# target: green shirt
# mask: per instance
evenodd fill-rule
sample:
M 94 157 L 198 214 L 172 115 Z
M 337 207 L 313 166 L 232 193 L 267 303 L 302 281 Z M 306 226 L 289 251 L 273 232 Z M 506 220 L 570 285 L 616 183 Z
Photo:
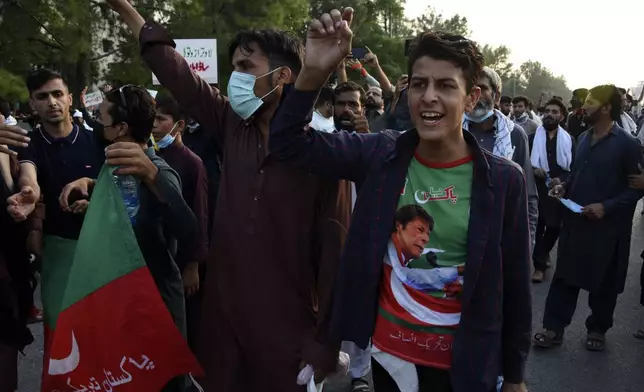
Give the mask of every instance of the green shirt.
M 470 198 L 472 185 L 473 167 L 471 156 L 455 162 L 440 165 L 424 162 L 422 158 L 415 156 L 410 163 L 408 170 L 404 188 L 398 202 L 398 208 L 411 204 L 419 204 L 434 218 L 434 227 L 425 250 L 426 254 L 429 250 L 436 254 L 438 267 L 452 267 L 465 264 L 467 253 L 467 237 L 469 221 Z M 410 262 L 408 266 L 414 268 L 432 268 L 423 257 Z

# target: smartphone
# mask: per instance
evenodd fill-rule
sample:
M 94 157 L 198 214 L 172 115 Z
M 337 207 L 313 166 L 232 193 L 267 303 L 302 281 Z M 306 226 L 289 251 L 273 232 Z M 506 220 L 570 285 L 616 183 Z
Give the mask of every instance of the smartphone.
M 364 58 L 368 52 L 366 48 L 352 48 L 351 55 L 354 58 L 358 60 L 360 60 L 364 59 Z

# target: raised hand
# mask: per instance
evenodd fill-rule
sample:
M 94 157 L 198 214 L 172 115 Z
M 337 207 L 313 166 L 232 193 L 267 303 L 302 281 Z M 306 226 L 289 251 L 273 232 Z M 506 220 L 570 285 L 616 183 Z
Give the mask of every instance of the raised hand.
M 368 52 L 362 60 L 362 63 L 369 66 L 376 67 L 379 65 L 378 58 L 369 48 L 365 46 L 365 48 Z
M 88 88 L 86 85 L 80 93 L 79 100 L 82 108 L 87 108 L 86 101 L 86 96 Z
M 342 12 L 336 9 L 324 14 L 318 19 L 312 20 L 308 29 L 305 50 L 304 67 L 307 69 L 329 74 L 351 53 L 351 49 L 353 34 L 350 28 L 353 16 L 353 9 L 349 7 L 344 9 Z

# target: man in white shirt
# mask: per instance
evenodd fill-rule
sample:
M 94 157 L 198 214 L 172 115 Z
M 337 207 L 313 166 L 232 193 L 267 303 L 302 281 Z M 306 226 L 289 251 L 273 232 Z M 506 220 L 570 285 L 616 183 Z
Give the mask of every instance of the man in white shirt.
M 317 101 L 315 110 L 312 116 L 312 120 L 310 124 L 311 128 L 324 132 L 330 133 L 335 131 L 335 128 L 333 116 L 334 112 L 333 110 L 334 90 L 330 87 L 323 87 Z

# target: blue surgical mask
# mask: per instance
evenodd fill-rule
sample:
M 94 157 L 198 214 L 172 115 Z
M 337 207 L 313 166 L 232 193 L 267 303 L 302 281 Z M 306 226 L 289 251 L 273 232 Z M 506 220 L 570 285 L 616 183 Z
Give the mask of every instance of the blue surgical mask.
M 466 121 L 468 121 L 476 123 L 482 123 L 494 114 L 494 112 L 495 111 L 491 110 L 485 114 L 481 117 L 471 117 L 467 115 L 469 114 L 464 114 L 464 117 Z
M 166 148 L 174 143 L 176 136 L 173 132 L 178 124 L 178 122 L 174 124 L 174 125 L 170 132 L 167 134 L 160 140 L 156 142 L 156 146 L 160 149 Z
M 263 104 L 263 99 L 277 89 L 277 86 L 260 98 L 255 95 L 254 91 L 256 80 L 264 77 L 273 73 L 282 68 L 278 68 L 274 70 L 258 77 L 250 74 L 233 71 L 228 84 L 228 97 L 232 108 L 242 119 L 246 120 L 252 116 Z

